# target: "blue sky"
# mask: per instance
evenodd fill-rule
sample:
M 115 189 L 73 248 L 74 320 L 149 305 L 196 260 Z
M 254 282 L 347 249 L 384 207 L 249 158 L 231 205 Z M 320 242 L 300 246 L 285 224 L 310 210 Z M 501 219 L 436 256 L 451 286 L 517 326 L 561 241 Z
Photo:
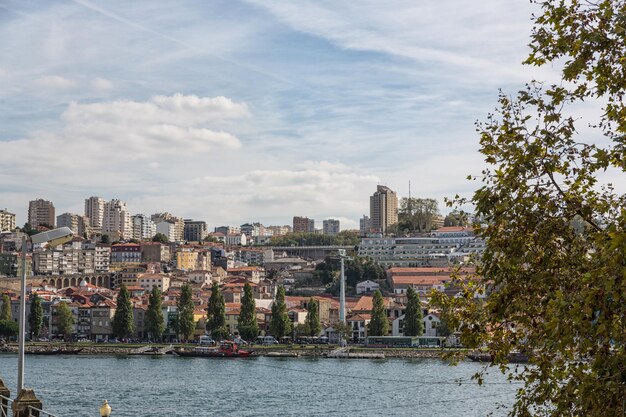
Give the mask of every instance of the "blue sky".
M 471 193 L 475 185 L 464 178 L 483 169 L 474 124 L 495 107 L 499 87 L 512 94 L 530 79 L 554 80 L 551 69 L 523 67 L 521 63 L 527 53 L 533 7 L 526 0 L 354 1 L 288 1 L 253 0 L 156 2 L 152 1 L 48 1 L 0 0 L 0 161 L 0 206 L 18 214 L 18 223 L 24 223 L 28 200 L 38 198 L 52 199 L 58 212 L 82 212 L 84 199 L 92 195 L 126 200 L 132 213 L 171 212 L 182 217 L 206 220 L 212 226 L 258 221 L 268 224 L 289 224 L 293 215 L 342 219 L 342 228 L 357 228 L 359 216 L 369 213 L 369 196 L 380 182 L 406 197 L 410 179 L 414 196 L 439 198 L 443 212 L 443 197 Z

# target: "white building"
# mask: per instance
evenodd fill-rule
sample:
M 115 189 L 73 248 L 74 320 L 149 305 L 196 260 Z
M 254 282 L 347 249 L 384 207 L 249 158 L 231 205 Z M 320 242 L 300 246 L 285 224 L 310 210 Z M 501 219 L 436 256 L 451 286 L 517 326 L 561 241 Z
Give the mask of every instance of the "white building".
M 177 227 L 175 223 L 168 221 L 161 221 L 156 224 L 156 232 L 167 236 L 170 242 L 175 242 L 177 235 Z
M 15 218 L 15 214 L 9 212 L 5 210 L 0 210 L 0 232 L 12 232 L 16 227 Z
M 371 293 L 379 289 L 379 284 L 375 282 L 370 280 L 368 280 L 361 282 L 357 283 L 356 288 L 356 293 L 358 294 Z
M 102 232 L 111 236 L 123 239 L 130 239 L 133 235 L 133 230 L 130 213 L 125 202 L 115 199 L 114 199 L 104 204 L 104 210 L 102 226 Z
M 89 220 L 91 228 L 101 229 L 103 225 L 104 211 L 105 200 L 96 196 L 85 199 L 85 218 L 86 216 Z
M 139 214 L 132 216 L 133 230 L 133 238 L 138 240 L 151 239 L 157 232 L 156 228 L 156 224 L 151 220 L 151 218 L 143 214 Z
M 437 329 L 440 325 L 441 321 L 439 317 L 436 313 L 428 313 L 423 318 L 423 334 L 420 336 L 425 336 L 434 337 L 438 336 Z M 392 321 L 392 336 L 404 336 L 403 332 L 405 315 L 404 314 Z
M 245 246 L 247 243 L 247 238 L 245 234 L 241 233 L 242 234 L 230 234 L 225 236 L 224 241 L 225 245 L 237 246 L 238 245 Z

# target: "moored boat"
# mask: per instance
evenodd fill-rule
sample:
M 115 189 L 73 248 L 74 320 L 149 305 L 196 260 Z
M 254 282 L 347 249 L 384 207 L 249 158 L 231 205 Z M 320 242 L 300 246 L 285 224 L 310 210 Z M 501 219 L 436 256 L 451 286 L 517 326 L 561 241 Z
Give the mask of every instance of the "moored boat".
M 257 356 L 253 351 L 241 350 L 238 348 L 237 344 L 231 341 L 226 341 L 216 348 L 201 346 L 196 347 L 193 349 L 187 350 L 183 348 L 175 349 L 174 353 L 179 356 L 186 357 L 198 357 L 221 358 L 229 358 L 244 357 Z
M 525 354 L 517 352 L 513 352 L 507 355 L 507 361 L 510 363 L 529 363 L 529 356 Z M 487 354 L 470 354 L 466 356 L 472 361 L 475 362 L 492 362 L 493 359 L 491 355 Z
M 25 351 L 26 354 L 43 355 L 74 355 L 80 353 L 84 348 L 69 349 L 71 348 L 47 348 L 45 349 L 31 350 Z

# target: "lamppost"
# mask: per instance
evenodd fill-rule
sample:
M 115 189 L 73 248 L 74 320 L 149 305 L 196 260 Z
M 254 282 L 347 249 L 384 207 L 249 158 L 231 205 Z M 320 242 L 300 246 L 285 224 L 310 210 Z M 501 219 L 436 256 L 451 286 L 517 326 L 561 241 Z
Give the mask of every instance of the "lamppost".
M 24 361 L 25 339 L 25 321 L 26 275 L 26 263 L 27 237 L 24 235 L 22 239 L 22 268 L 21 281 L 20 304 L 19 314 L 18 363 L 17 389 L 18 393 L 24 388 Z M 48 243 L 50 247 L 55 247 L 71 241 L 73 237 L 73 233 L 71 229 L 67 227 L 63 227 L 45 232 L 39 233 L 30 237 L 31 244 L 43 244 Z
M 338 253 L 340 257 L 341 265 L 340 290 L 340 302 L 339 319 L 343 326 L 347 325 L 346 324 L 345 293 L 345 273 L 344 260 L 351 260 L 352 258 L 347 256 L 346 250 L 342 249 L 338 249 Z M 340 346 L 345 346 L 345 342 L 342 335 L 340 342 Z

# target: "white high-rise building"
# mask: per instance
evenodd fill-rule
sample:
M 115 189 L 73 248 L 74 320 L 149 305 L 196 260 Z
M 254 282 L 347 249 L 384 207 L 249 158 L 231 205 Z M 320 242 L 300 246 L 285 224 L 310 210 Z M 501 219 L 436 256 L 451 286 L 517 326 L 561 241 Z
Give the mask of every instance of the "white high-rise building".
M 121 239 L 130 239 L 133 235 L 133 228 L 130 215 L 125 202 L 115 199 L 114 199 L 104 204 L 104 212 L 102 224 L 102 233 L 110 235 L 113 235 L 114 241 L 117 236 Z
M 104 210 L 105 200 L 96 196 L 85 199 L 85 217 L 89 218 L 91 224 L 89 224 L 92 228 L 101 229 L 103 225 Z
M 152 221 L 150 217 L 143 214 L 139 214 L 132 216 L 133 230 L 133 238 L 141 240 L 146 239 L 151 239 L 157 233 L 156 228 L 156 224 Z

